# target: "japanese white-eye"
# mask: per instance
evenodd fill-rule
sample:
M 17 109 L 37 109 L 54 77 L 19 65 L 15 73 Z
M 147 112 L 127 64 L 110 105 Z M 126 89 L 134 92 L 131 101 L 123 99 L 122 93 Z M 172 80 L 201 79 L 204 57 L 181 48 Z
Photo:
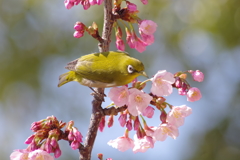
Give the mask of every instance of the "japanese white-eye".
M 124 52 L 116 51 L 110 51 L 108 52 L 94 53 L 83 56 L 73 61 L 69 62 L 65 68 L 70 71 L 59 76 L 59 80 L 58 87 L 59 87 L 71 81 L 76 81 L 83 85 L 90 87 L 94 87 L 103 88 L 119 86 L 125 85 L 129 83 L 139 76 L 142 75 L 148 77 L 144 71 L 144 66 L 142 62 L 137 59 L 130 57 L 128 53 Z

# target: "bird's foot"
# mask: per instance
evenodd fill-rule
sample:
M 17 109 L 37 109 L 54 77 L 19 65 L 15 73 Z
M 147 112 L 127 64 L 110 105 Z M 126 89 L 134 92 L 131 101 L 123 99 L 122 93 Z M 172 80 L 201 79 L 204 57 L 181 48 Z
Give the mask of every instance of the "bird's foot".
M 105 96 L 106 98 L 106 94 L 102 93 L 100 93 L 95 90 L 91 87 L 88 87 L 94 92 L 90 94 L 94 96 L 100 101 L 105 102 L 104 99 Z

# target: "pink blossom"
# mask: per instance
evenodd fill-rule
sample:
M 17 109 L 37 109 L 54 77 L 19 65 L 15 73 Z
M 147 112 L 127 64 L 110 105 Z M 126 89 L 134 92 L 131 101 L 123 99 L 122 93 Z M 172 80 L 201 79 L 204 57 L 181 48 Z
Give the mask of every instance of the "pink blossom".
M 139 29 L 140 34 L 141 32 L 147 35 L 154 35 L 152 34 L 156 31 L 157 25 L 156 23 L 150 20 L 144 20 L 140 22 Z
M 75 31 L 73 35 L 75 38 L 82 38 L 80 37 L 84 36 L 84 32 L 79 31 Z
M 107 144 L 113 147 L 114 148 L 118 149 L 119 151 L 123 152 L 134 147 L 134 143 L 132 139 L 124 136 L 120 137 L 118 137 L 118 138 L 114 140 L 110 140 Z
M 28 156 L 29 152 L 27 150 L 23 149 L 21 150 L 13 150 L 15 151 L 11 153 L 10 158 L 12 160 L 21 160 L 28 159 Z
M 152 126 L 148 127 L 144 127 L 144 130 L 147 136 L 150 136 L 154 138 L 153 136 L 154 133 L 157 128 L 158 127 Z M 156 139 L 154 139 L 154 140 L 155 140 Z
M 173 106 L 171 111 L 168 113 L 167 117 L 167 121 L 168 123 L 176 126 L 177 127 L 182 126 L 184 123 L 184 118 L 188 116 L 192 113 L 192 109 L 189 107 L 185 105 L 180 105 L 182 106 Z
M 113 101 L 116 106 L 123 106 L 128 104 L 128 100 L 129 94 L 128 88 L 125 86 L 123 86 L 119 88 L 117 87 L 115 87 L 111 88 L 108 94 L 108 97 Z
M 202 96 L 200 90 L 198 88 L 194 87 L 192 87 L 192 89 L 191 87 L 187 93 L 187 101 L 193 102 L 196 101 L 200 100 Z
M 133 151 L 134 153 L 141 152 L 146 152 L 147 149 L 155 147 L 154 146 L 154 141 L 152 137 L 148 136 L 144 136 L 144 137 L 139 139 L 139 137 L 138 139 L 136 133 L 134 136 L 134 146 Z
M 128 1 L 126 1 L 127 5 L 127 9 L 131 12 L 133 12 L 137 11 L 137 5 Z
M 140 114 L 145 110 L 152 99 L 153 98 L 149 95 L 135 88 L 131 88 L 129 91 L 129 96 L 128 107 L 128 111 L 134 116 L 136 116 Z
M 38 149 L 39 150 L 35 150 L 30 152 L 26 150 L 16 150 L 10 155 L 10 159 L 13 160 L 34 160 L 38 159 L 45 160 L 54 160 L 54 159 L 50 154 L 45 151 Z
M 141 0 L 141 1 L 144 5 L 148 4 L 148 0 Z
M 149 106 L 143 111 L 143 116 L 145 116 L 149 118 L 153 118 L 152 117 L 154 113 L 154 109 L 155 110 L 153 107 Z
M 189 71 L 192 75 L 192 76 L 195 81 L 202 82 L 204 79 L 204 74 L 199 70 L 195 70 L 197 71 Z
M 173 137 L 171 138 L 175 139 L 179 136 L 179 132 L 177 127 L 173 125 L 166 123 L 164 123 L 160 125 L 155 131 L 153 135 L 154 138 L 158 141 L 164 141 L 167 137 L 168 136 Z
M 140 38 L 135 35 L 135 39 L 136 43 L 135 48 L 137 51 L 141 53 L 146 50 L 146 48 L 147 44 L 140 39 Z
M 124 41 L 122 39 L 118 38 L 117 37 L 116 44 L 116 48 L 121 51 L 124 51 L 125 49 Z
M 157 74 L 156 73 L 152 79 L 151 77 L 152 84 L 151 91 L 154 95 L 161 96 L 167 96 L 171 94 L 172 92 L 172 85 L 175 81 L 174 76 L 172 73 L 168 72 L 165 70 L 159 70 Z
M 142 41 L 147 45 L 151 45 L 154 41 L 154 35 L 150 35 L 144 34 L 142 31 L 140 34 L 142 38 Z

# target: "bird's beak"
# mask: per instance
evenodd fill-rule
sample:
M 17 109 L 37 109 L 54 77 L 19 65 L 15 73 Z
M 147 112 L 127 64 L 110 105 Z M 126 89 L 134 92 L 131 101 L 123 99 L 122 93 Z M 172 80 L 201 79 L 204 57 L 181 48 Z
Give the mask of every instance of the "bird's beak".
M 140 75 L 147 77 L 148 78 L 149 78 L 146 73 L 145 71 L 141 71 L 140 73 L 139 71 Z

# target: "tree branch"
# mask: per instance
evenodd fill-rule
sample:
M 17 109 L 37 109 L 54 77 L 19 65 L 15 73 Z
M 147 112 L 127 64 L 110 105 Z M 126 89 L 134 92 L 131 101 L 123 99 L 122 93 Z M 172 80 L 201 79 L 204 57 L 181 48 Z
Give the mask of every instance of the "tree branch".
M 80 156 L 80 160 L 90 160 L 91 158 L 91 154 L 95 139 L 97 135 L 98 127 L 102 117 L 105 115 L 101 106 L 103 100 L 98 99 L 98 95 L 94 94 L 94 98 L 92 102 L 92 112 L 91 116 L 89 129 L 87 134 L 85 143 L 84 144 L 84 148 L 80 149 L 79 148 Z M 99 51 L 101 52 L 105 52 L 109 51 L 109 46 L 111 41 L 110 36 L 111 38 L 111 33 L 114 21 L 115 21 L 112 14 L 112 0 L 104 0 L 104 23 L 102 37 L 103 41 L 99 42 Z M 103 94 L 104 94 L 104 89 L 102 88 L 97 88 L 97 92 Z

